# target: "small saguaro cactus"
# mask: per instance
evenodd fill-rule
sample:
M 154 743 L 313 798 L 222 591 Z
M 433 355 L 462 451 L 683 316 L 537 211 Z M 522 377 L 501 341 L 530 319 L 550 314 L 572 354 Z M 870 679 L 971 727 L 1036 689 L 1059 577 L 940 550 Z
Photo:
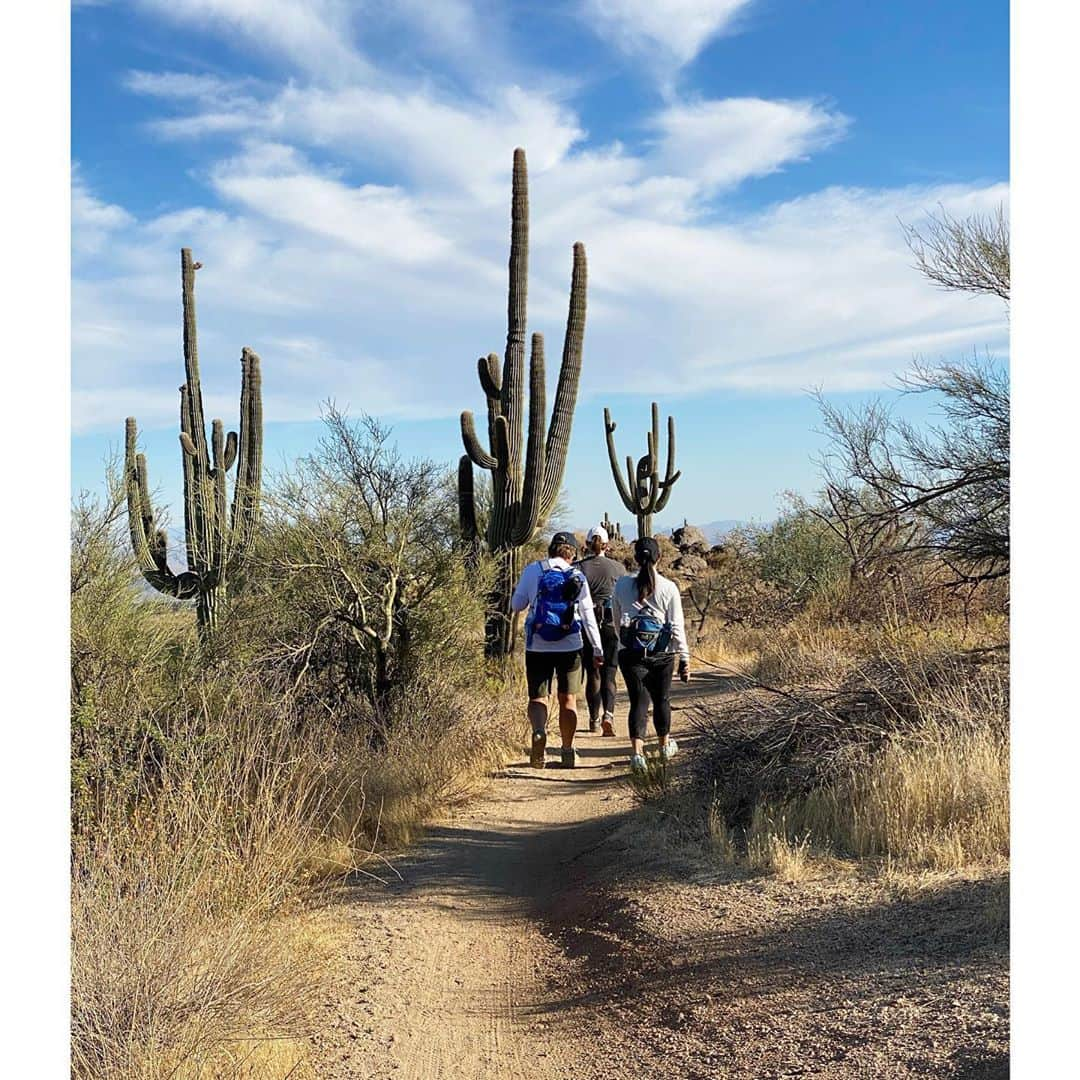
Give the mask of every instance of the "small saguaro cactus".
M 544 524 L 559 494 L 564 471 L 581 368 L 586 309 L 587 268 L 584 244 L 574 243 L 569 308 L 558 384 L 550 419 L 545 431 L 546 388 L 543 335 L 534 332 L 531 342 L 527 436 L 524 427 L 524 363 L 527 320 L 528 234 L 529 223 L 528 182 L 525 152 L 519 148 L 514 151 L 512 189 L 508 317 L 508 329 L 503 363 L 494 352 L 478 361 L 479 378 L 486 397 L 488 449 L 481 445 L 470 410 L 461 414 L 461 430 L 466 454 L 461 458 L 458 478 L 459 516 L 464 542 L 478 544 L 473 485 L 473 464 L 492 473 L 491 509 L 486 531 L 487 547 L 497 558 L 496 582 L 491 599 L 486 629 L 486 652 L 492 656 L 504 656 L 513 650 L 514 627 L 509 603 L 520 568 L 521 550 Z
M 146 459 L 136 448 L 138 434 L 135 417 L 126 419 L 125 478 L 131 539 L 137 564 L 147 582 L 163 593 L 179 600 L 195 600 L 198 628 L 204 643 L 211 643 L 227 593 L 229 581 L 241 567 L 253 539 L 258 518 L 262 453 L 262 417 L 260 359 L 246 346 L 241 355 L 240 431 L 225 435 L 222 420 L 213 419 L 209 444 L 207 440 L 198 362 L 194 292 L 195 271 L 202 265 L 193 261 L 190 249 L 181 249 L 183 344 L 186 381 L 180 388 L 180 441 L 182 449 L 184 511 L 187 570 L 175 573 L 168 565 L 166 532 L 158 528 L 151 500 Z M 226 474 L 235 462 L 237 466 L 231 510 L 227 506 Z
M 605 510 L 605 515 L 601 525 L 607 534 L 610 540 L 622 540 L 621 523 L 611 521 L 607 512 Z
M 630 454 L 626 458 L 626 477 L 623 477 L 615 446 L 614 435 L 616 424 L 611 418 L 609 408 L 604 410 L 605 433 L 610 463 L 620 497 L 628 510 L 636 515 L 638 538 L 652 536 L 654 514 L 666 508 L 672 488 L 681 475 L 675 468 L 676 443 L 674 418 L 669 416 L 667 421 L 668 435 L 668 448 L 664 480 L 660 478 L 658 466 L 659 454 L 659 410 L 655 402 L 651 405 L 652 424 L 647 436 L 647 452 L 635 465 Z

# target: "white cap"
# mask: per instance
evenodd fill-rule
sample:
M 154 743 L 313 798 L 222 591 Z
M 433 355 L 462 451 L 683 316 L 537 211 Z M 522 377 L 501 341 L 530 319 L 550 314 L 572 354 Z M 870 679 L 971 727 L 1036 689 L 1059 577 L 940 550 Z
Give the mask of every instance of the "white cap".
M 609 543 L 609 535 L 603 526 L 594 526 L 589 529 L 587 533 L 586 541 L 591 542 L 594 537 L 599 537 L 604 544 Z

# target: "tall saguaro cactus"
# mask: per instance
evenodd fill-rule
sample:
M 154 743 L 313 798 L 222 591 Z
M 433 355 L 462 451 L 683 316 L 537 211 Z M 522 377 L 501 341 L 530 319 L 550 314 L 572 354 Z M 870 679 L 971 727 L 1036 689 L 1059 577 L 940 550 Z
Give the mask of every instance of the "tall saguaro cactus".
M 659 458 L 659 410 L 655 402 L 651 405 L 652 424 L 647 436 L 647 452 L 635 465 L 630 454 L 626 458 L 626 477 L 622 475 L 614 440 L 616 424 L 611 418 L 609 408 L 604 410 L 605 433 L 610 463 L 620 497 L 628 510 L 636 515 L 638 538 L 652 536 L 653 515 L 666 507 L 672 488 L 681 475 L 675 468 L 676 443 L 674 418 L 669 415 L 667 420 L 668 448 L 664 478 L 660 479 L 658 464 Z
M 520 569 L 521 549 L 545 522 L 558 495 L 564 471 L 580 374 L 586 310 L 587 265 L 584 244 L 574 243 L 569 307 L 560 372 L 550 419 L 545 432 L 546 388 L 543 335 L 532 334 L 529 373 L 528 426 L 524 424 L 524 367 L 527 324 L 528 235 L 529 221 L 527 168 L 524 149 L 514 150 L 509 271 L 508 331 L 501 371 L 497 354 L 479 358 L 479 378 L 486 397 L 488 449 L 481 445 L 471 411 L 461 413 L 461 430 L 466 453 L 460 461 L 458 483 L 460 519 L 463 537 L 469 544 L 478 542 L 473 486 L 473 464 L 492 473 L 492 502 L 486 532 L 487 547 L 497 558 L 497 579 L 492 595 L 486 630 L 487 654 L 500 657 L 512 651 L 514 633 L 509 601 Z
M 262 418 L 260 358 L 245 346 L 241 356 L 240 431 L 225 434 L 221 419 L 213 419 L 208 443 L 205 423 L 198 360 L 193 277 L 201 264 L 194 262 L 189 248 L 181 251 L 184 362 L 186 381 L 180 388 L 180 440 L 182 451 L 184 511 L 187 570 L 175 573 L 168 565 L 166 532 L 157 528 L 151 500 L 146 459 L 136 448 L 138 431 L 134 416 L 126 419 L 125 476 L 131 539 L 138 567 L 149 584 L 170 597 L 195 601 L 199 631 L 205 643 L 211 642 L 226 598 L 229 581 L 241 567 L 254 536 L 258 516 L 262 457 Z M 231 509 L 227 505 L 226 475 L 235 462 L 237 466 Z

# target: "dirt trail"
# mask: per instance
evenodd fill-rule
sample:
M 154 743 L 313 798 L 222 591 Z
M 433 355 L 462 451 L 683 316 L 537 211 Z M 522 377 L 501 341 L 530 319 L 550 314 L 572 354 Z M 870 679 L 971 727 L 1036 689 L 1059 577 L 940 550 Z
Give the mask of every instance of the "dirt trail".
M 702 869 L 665 850 L 651 868 L 641 862 L 641 826 L 626 779 L 626 741 L 580 733 L 578 768 L 534 770 L 522 758 L 496 778 L 487 796 L 436 827 L 385 883 L 360 884 L 338 911 L 350 924 L 349 946 L 337 965 L 336 984 L 312 1052 L 316 1075 L 333 1080 L 418 1080 L 686 1076 L 1002 1076 L 1007 976 L 1001 942 L 982 948 L 986 933 L 972 932 L 972 911 L 986 907 L 986 897 L 960 890 L 900 902 L 865 883 L 793 885 Z M 683 732 L 686 706 L 729 689 L 724 680 L 705 676 L 677 693 L 674 734 Z

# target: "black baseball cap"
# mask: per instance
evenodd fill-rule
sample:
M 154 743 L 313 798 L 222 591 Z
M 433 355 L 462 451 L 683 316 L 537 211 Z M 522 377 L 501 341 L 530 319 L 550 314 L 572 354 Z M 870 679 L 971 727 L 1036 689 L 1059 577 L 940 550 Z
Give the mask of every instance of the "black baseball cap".
M 553 535 L 550 546 L 555 547 L 565 544 L 570 546 L 577 550 L 578 546 L 578 542 L 576 536 L 572 533 L 565 531 L 559 531 Z
M 634 553 L 635 559 L 640 565 L 647 561 L 654 563 L 659 561 L 660 553 L 660 549 L 657 541 L 651 537 L 644 537 L 636 540 L 634 544 Z

